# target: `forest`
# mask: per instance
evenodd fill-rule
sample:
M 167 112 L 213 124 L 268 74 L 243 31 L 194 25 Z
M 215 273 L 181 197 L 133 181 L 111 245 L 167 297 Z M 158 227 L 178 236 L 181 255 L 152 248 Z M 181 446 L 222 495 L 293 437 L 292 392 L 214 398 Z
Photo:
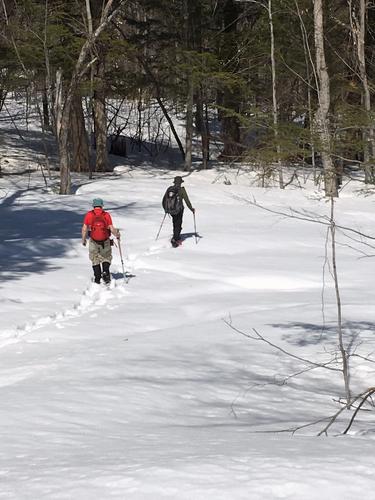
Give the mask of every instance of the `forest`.
M 0 50 L 0 109 L 5 113 L 6 99 L 13 96 L 35 106 L 38 111 L 43 136 L 54 136 L 57 145 L 61 195 L 71 193 L 71 172 L 104 172 L 109 169 L 109 153 L 125 154 L 130 142 L 157 151 L 172 141 L 177 146 L 181 169 L 191 171 L 193 155 L 199 153 L 199 168 L 208 169 L 214 160 L 231 168 L 250 164 L 265 184 L 271 178 L 281 190 L 290 183 L 299 167 L 307 170 L 326 196 L 337 197 L 344 176 L 353 176 L 367 184 L 374 184 L 375 131 L 373 105 L 375 66 L 375 2 L 370 0 L 21 0 L 2 0 Z M 159 125 L 150 132 L 150 120 L 155 114 Z M 183 124 L 183 134 L 176 126 L 177 117 Z M 48 153 L 44 161 L 49 168 Z
M 0 0 L 0 401 L 0 498 L 11 500 L 281 500 L 358 500 L 362 492 L 374 497 L 375 323 L 375 233 L 374 229 L 375 155 L 374 89 L 375 77 L 375 0 Z M 162 198 L 171 191 L 180 197 L 179 211 L 166 210 Z M 91 225 L 96 212 L 104 233 L 96 241 Z

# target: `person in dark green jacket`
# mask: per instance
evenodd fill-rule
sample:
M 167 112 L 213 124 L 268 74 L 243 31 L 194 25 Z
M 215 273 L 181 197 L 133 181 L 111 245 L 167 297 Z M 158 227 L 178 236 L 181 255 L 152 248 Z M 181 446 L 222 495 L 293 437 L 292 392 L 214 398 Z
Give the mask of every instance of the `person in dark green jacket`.
M 181 185 L 184 181 L 181 176 L 176 176 L 174 179 L 174 184 L 168 188 L 163 198 L 163 207 L 166 213 L 168 213 L 172 216 L 173 224 L 173 236 L 171 240 L 172 246 L 176 247 L 181 244 L 181 233 L 184 207 L 183 200 L 194 215 L 195 211 L 190 201 L 186 189 Z

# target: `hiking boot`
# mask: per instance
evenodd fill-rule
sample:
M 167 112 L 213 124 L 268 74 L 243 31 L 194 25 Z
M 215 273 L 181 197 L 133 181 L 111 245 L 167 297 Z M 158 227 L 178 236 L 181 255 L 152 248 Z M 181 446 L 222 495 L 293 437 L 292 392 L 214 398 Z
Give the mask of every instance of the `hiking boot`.
M 103 272 L 102 277 L 105 284 L 109 284 L 111 280 L 110 273 L 108 272 Z
M 176 248 L 178 245 L 178 241 L 173 238 L 171 240 L 172 247 Z
M 94 280 L 96 284 L 100 284 L 101 278 L 101 270 L 100 265 L 95 265 L 91 267 L 93 267 L 94 275 Z
M 102 263 L 103 272 L 102 273 L 102 278 L 104 282 L 104 283 L 109 284 L 111 280 L 110 269 L 110 263 L 105 261 L 105 262 Z

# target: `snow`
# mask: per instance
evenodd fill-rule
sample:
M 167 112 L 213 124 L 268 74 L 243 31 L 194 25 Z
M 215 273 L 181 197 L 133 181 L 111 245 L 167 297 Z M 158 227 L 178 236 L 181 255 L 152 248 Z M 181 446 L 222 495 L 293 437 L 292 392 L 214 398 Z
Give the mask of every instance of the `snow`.
M 304 427 L 294 433 L 289 430 L 330 417 L 341 407 L 338 401 L 345 393 L 341 374 L 319 368 L 293 376 L 307 365 L 264 342 L 246 337 L 257 331 L 269 341 L 296 356 L 316 362 L 327 362 L 337 351 L 337 317 L 334 288 L 326 255 L 327 226 L 271 213 L 263 208 L 285 213 L 293 210 L 329 218 L 330 204 L 310 187 L 284 190 L 255 188 L 252 176 L 226 172 L 225 181 L 219 170 L 197 171 L 185 176 L 185 185 L 196 212 L 198 239 L 194 235 L 194 222 L 189 209 L 185 210 L 183 232 L 189 236 L 177 250 L 170 247 L 171 221 L 167 219 L 156 242 L 155 238 L 162 220 L 161 197 L 177 172 L 155 168 L 129 169 L 125 163 L 110 176 L 98 176 L 92 181 L 76 177 L 74 195 L 60 196 L 46 188 L 40 170 L 26 176 L 1 177 L 0 299 L 2 316 L 0 339 L 0 499 L 10 499 L 253 500 L 321 500 L 375 498 L 373 411 L 361 411 L 347 435 L 341 435 L 354 412 L 345 411 L 326 436 L 316 437 L 327 422 Z M 374 351 L 375 310 L 373 280 L 375 265 L 371 249 L 338 233 L 338 266 L 346 342 L 352 341 L 357 353 L 365 357 Z M 124 282 L 118 249 L 114 247 L 113 280 L 109 289 L 93 284 L 87 248 L 81 246 L 80 229 L 84 215 L 96 195 L 103 198 L 116 226 L 120 228 L 128 282 Z M 373 235 L 373 198 L 358 193 L 358 186 L 350 184 L 336 203 L 337 223 Z M 354 395 L 375 384 L 374 363 L 352 357 L 352 388 Z

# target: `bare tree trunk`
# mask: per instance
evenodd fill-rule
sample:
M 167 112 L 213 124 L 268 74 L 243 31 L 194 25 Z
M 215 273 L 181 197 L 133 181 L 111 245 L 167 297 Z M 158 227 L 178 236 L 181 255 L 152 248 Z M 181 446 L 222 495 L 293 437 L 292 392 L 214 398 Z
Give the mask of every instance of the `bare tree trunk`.
M 336 229 L 334 214 L 334 199 L 331 195 L 331 204 L 330 225 L 331 241 L 332 263 L 332 275 L 334 280 L 336 299 L 337 313 L 338 341 L 342 362 L 342 370 L 344 381 L 346 400 L 347 404 L 349 404 L 351 400 L 350 383 L 349 360 L 349 355 L 346 350 L 344 344 L 342 322 L 342 313 L 341 300 L 337 270 L 336 249 L 335 229 Z
M 50 128 L 49 104 L 48 101 L 47 88 L 46 90 L 45 86 L 42 91 L 42 99 L 43 119 L 43 126 L 45 130 L 49 130 Z
M 143 100 L 142 89 L 139 88 L 138 91 L 139 97 L 138 95 L 137 108 L 137 126 L 136 135 L 138 148 L 138 152 L 141 152 L 143 139 L 143 116 L 142 118 L 143 110 Z
M 104 72 L 104 66 L 101 61 L 98 64 L 98 70 L 97 74 L 99 82 L 99 87 L 95 89 L 93 103 L 94 126 L 96 150 L 96 166 L 94 170 L 104 172 L 107 170 L 108 166 L 107 139 L 107 121 L 105 99 L 105 94 L 100 86 L 100 82 L 103 82 Z
M 81 95 L 77 94 L 74 97 L 71 107 L 71 115 L 69 131 L 69 137 L 71 162 L 71 170 L 79 172 L 87 172 L 89 169 L 89 152 L 87 136 L 85 125 L 85 121 L 83 112 Z
M 87 106 L 87 135 L 89 155 L 89 179 L 92 179 L 93 169 L 93 136 L 94 136 L 93 132 L 94 110 L 94 69 L 91 65 L 90 72 L 90 92 L 88 101 Z
M 204 168 L 208 168 L 208 163 L 210 159 L 210 133 L 209 116 L 208 105 L 205 101 L 204 106 L 203 122 L 202 133 L 202 147 L 204 158 L 204 162 L 203 164 Z
M 48 32 L 48 0 L 45 0 L 44 27 L 43 47 L 46 70 L 45 83 L 45 103 L 43 100 L 43 108 L 45 119 L 45 127 L 49 130 L 56 130 L 55 125 L 54 106 L 52 94 L 52 83 L 50 63 L 49 57 L 48 40 L 47 34 Z
M 61 124 L 59 138 L 58 142 L 59 146 L 60 164 L 60 194 L 70 194 L 71 188 L 71 180 L 69 159 L 68 142 L 69 120 L 69 115 L 65 112 L 63 119 L 61 120 Z
M 70 112 L 63 115 L 62 111 L 63 107 L 63 94 L 62 69 L 57 69 L 56 74 L 55 105 L 54 104 L 55 114 L 55 122 L 56 134 L 58 141 L 60 161 L 60 194 L 66 194 L 70 193 L 71 183 L 69 159 L 68 146 L 68 136 Z
M 318 184 L 317 183 L 316 167 L 315 156 L 314 124 L 312 104 L 312 87 L 311 83 L 314 77 L 316 89 L 318 86 L 318 82 L 310 47 L 309 43 L 308 34 L 299 8 L 298 1 L 295 0 L 295 4 L 297 13 L 300 23 L 301 32 L 303 43 L 305 59 L 306 69 L 307 91 L 307 99 L 309 123 L 311 155 L 311 161 L 313 172 L 314 185 Z M 311 64 L 313 76 L 311 75 L 310 68 Z
M 192 167 L 192 151 L 193 129 L 193 110 L 194 92 L 194 88 L 193 83 L 191 77 L 188 77 L 188 82 L 186 106 L 186 130 L 185 153 L 185 163 L 184 170 L 190 171 Z
M 208 165 L 209 155 L 209 139 L 208 124 L 205 111 L 203 99 L 203 94 L 201 86 L 198 86 L 197 90 L 196 105 L 196 117 L 195 121 L 197 133 L 201 134 L 202 167 L 203 165 L 203 169 L 206 169 Z
M 337 197 L 338 193 L 335 168 L 331 156 L 331 142 L 329 112 L 330 104 L 330 82 L 325 58 L 324 39 L 323 10 L 322 0 L 314 0 L 314 34 L 316 54 L 316 69 L 319 83 L 318 88 L 318 107 L 315 118 L 315 124 L 320 140 L 321 157 L 324 171 L 325 191 L 325 195 Z
M 63 93 L 62 70 L 58 69 L 56 72 L 55 96 L 54 103 L 54 122 L 55 134 L 57 138 L 59 137 L 61 128 L 62 110 Z
M 88 38 L 83 45 L 73 71 L 66 95 L 62 112 L 61 127 L 58 140 L 60 157 L 60 194 L 69 194 L 71 186 L 68 151 L 68 136 L 69 122 L 72 102 L 81 80 L 83 76 L 95 60 L 90 61 L 87 65 L 86 61 L 98 37 L 107 26 L 115 14 L 118 10 L 118 8 L 111 13 L 110 11 L 113 4 L 113 0 L 108 0 L 103 8 L 99 25 L 93 33 Z
M 349 8 L 352 33 L 356 44 L 359 72 L 363 89 L 363 102 L 364 108 L 368 116 L 371 114 L 371 97 L 367 74 L 365 48 L 366 18 L 368 4 L 368 0 L 359 0 L 359 19 L 355 16 L 355 12 L 352 6 L 352 1 L 350 0 L 349 3 Z M 364 147 L 365 179 L 365 183 L 375 183 L 374 172 L 374 167 L 373 163 L 375 151 L 375 140 L 374 127 L 372 123 L 363 131 Z
M 278 111 L 276 89 L 276 72 L 275 53 L 274 34 L 273 21 L 272 4 L 272 0 L 268 0 L 268 11 L 270 31 L 270 49 L 271 61 L 272 83 L 273 116 L 274 133 L 275 137 L 276 147 L 278 158 L 278 163 L 279 185 L 280 189 L 284 189 L 284 185 L 282 168 L 281 159 L 281 150 L 279 142 L 278 121 Z
M 45 114 L 44 116 L 45 110 L 45 99 L 47 93 L 43 92 L 42 97 L 42 110 L 38 100 L 38 94 L 35 87 L 35 84 L 33 84 L 32 87 L 34 93 L 35 105 L 38 113 L 42 131 L 42 143 L 44 151 L 45 159 L 45 163 L 47 170 L 49 178 L 51 178 L 50 164 L 48 150 L 46 140 L 46 135 Z M 43 168 L 41 164 L 42 173 L 43 172 Z
M 94 65 L 91 65 L 90 70 L 90 92 L 88 104 L 88 111 L 87 124 L 88 128 L 87 132 L 88 136 L 88 142 L 89 164 L 88 166 L 89 170 L 89 179 L 92 179 L 93 167 L 93 145 L 92 136 L 93 128 L 92 124 L 94 117 L 93 103 L 94 95 Z M 87 28 L 89 38 L 91 38 L 93 33 L 93 23 L 90 0 L 86 0 L 86 6 Z M 93 46 L 90 50 L 90 55 L 91 59 L 94 59 Z

